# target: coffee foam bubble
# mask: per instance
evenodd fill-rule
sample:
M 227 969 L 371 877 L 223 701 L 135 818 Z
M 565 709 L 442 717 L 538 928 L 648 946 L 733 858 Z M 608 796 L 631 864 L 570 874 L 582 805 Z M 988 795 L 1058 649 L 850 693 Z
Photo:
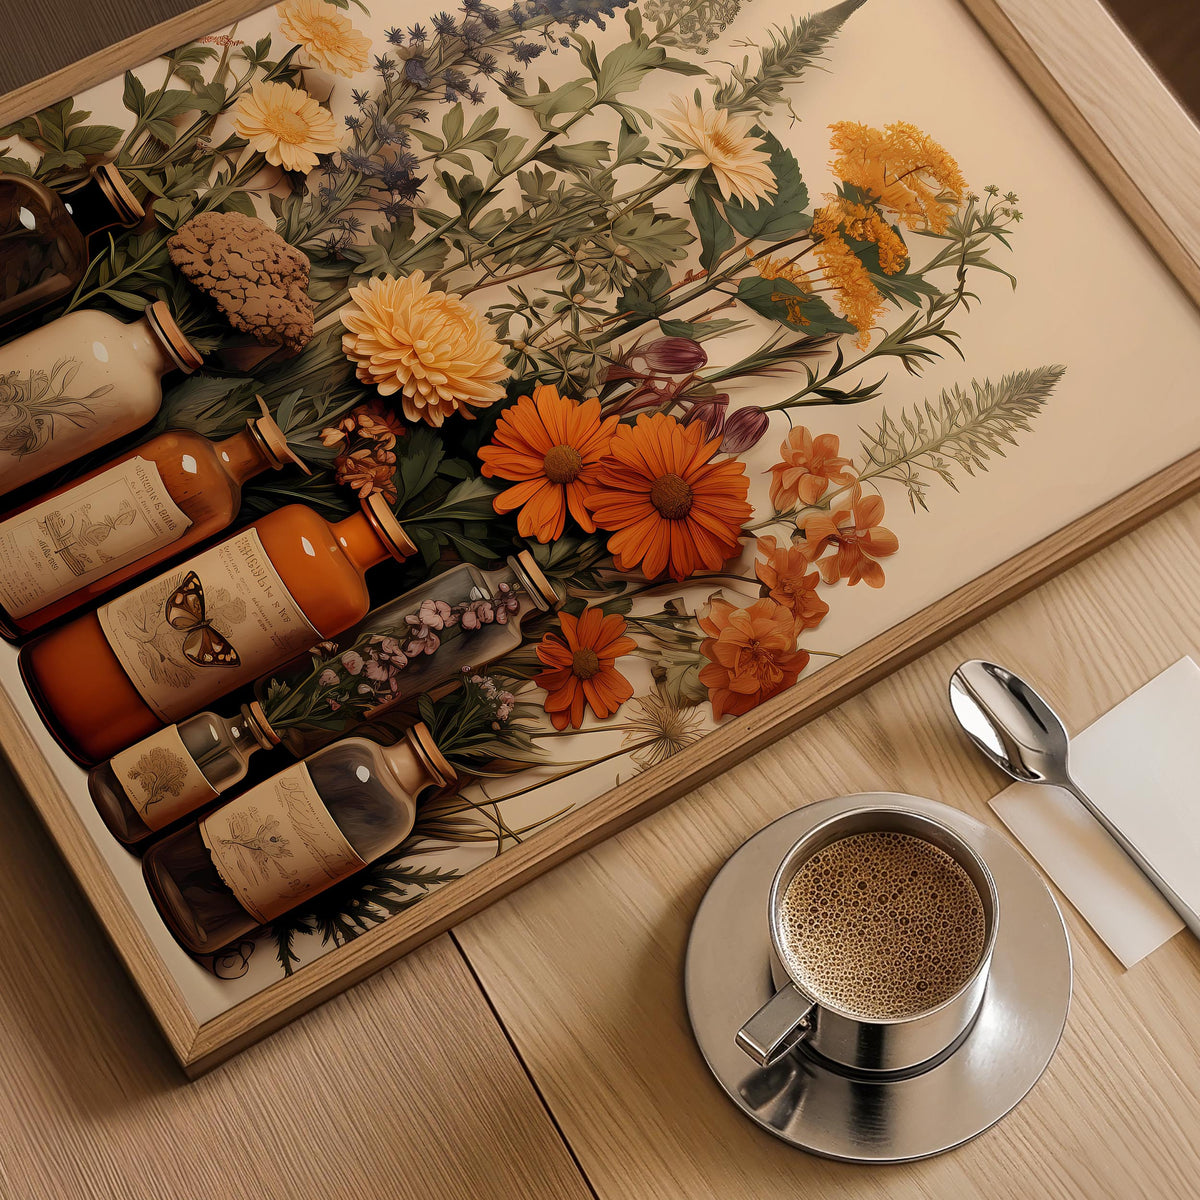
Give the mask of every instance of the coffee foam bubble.
M 789 971 L 813 996 L 855 1016 L 873 1019 L 905 1017 L 933 1008 L 957 992 L 972 974 L 982 955 L 985 937 L 984 908 L 977 889 L 964 868 L 945 851 L 920 838 L 896 832 L 868 832 L 847 836 L 821 849 L 800 868 L 787 887 L 780 909 L 782 942 Z

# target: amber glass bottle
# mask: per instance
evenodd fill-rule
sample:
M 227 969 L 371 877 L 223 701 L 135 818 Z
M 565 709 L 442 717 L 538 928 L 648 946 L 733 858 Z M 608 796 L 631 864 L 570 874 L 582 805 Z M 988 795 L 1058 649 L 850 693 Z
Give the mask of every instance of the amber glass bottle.
M 20 653 L 22 676 L 50 731 L 76 760 L 91 765 L 157 730 L 202 709 L 221 696 L 258 678 L 363 618 L 370 605 L 364 572 L 390 556 L 403 561 L 415 549 L 385 502 L 377 494 L 364 501 L 362 512 L 332 524 L 304 505 L 290 505 L 274 511 L 191 559 L 29 643 Z
M 376 609 L 333 642 L 257 682 L 258 699 L 230 718 L 204 711 L 147 737 L 90 771 L 89 788 L 99 813 L 118 840 L 130 845 L 209 804 L 245 776 L 251 755 L 280 743 L 297 759 L 337 739 L 358 724 L 461 679 L 465 667 L 481 668 L 522 644 L 524 618 L 558 606 L 559 598 L 528 551 L 521 551 L 503 568 L 489 572 L 464 563 L 434 577 Z M 431 603 L 444 605 L 436 647 L 409 620 Z
M 98 165 L 78 187 L 58 193 L 20 174 L 0 173 L 0 329 L 68 296 L 81 282 L 89 262 L 88 239 L 92 235 L 117 226 L 135 227 L 146 214 L 115 166 L 109 163 Z
M 188 430 L 166 431 L 44 497 L 31 501 L 0 522 L 0 633 L 11 639 L 34 631 L 113 590 L 128 580 L 227 528 L 239 512 L 243 483 L 264 471 L 295 463 L 308 472 L 261 401 L 263 416 L 248 421 L 245 430 L 218 443 Z
M 395 746 L 384 747 L 364 738 L 349 738 L 327 747 L 151 846 L 142 860 L 148 889 L 167 927 L 186 949 L 197 954 L 210 954 L 303 903 L 399 845 L 414 827 L 417 796 L 428 787 L 443 786 L 455 778 L 454 770 L 438 750 L 426 726 L 418 724 Z

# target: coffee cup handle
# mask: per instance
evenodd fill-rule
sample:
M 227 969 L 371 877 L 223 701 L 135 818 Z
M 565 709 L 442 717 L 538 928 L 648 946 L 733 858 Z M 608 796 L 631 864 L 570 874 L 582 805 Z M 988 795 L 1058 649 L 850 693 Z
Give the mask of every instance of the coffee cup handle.
M 808 1035 L 812 1027 L 812 1014 L 815 1008 L 813 1001 L 789 981 L 750 1018 L 736 1034 L 736 1043 L 746 1054 L 762 1067 L 768 1067 L 774 1064 Z

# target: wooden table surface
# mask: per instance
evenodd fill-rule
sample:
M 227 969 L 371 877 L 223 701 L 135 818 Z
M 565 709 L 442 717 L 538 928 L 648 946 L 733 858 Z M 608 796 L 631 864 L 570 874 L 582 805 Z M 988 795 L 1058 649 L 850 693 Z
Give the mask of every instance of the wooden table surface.
M 822 1197 L 1181 1200 L 1200 1196 L 1200 945 L 1183 934 L 1126 973 L 1067 904 L 1063 906 L 1075 953 L 1075 997 L 1064 1040 L 1045 1077 L 1012 1116 L 965 1148 L 926 1162 L 887 1168 L 847 1167 L 794 1152 L 742 1119 L 707 1073 L 689 1033 L 680 986 L 683 951 L 693 910 L 721 862 L 750 834 L 780 814 L 824 795 L 892 789 L 936 797 L 995 824 L 985 803 L 1004 783 L 957 734 L 945 702 L 946 677 L 964 657 L 993 657 L 1036 679 L 1076 731 L 1184 654 L 1200 655 L 1200 497 L 1162 517 L 694 794 L 544 877 L 200 1080 L 186 1084 L 15 783 L 0 776 L 0 1089 L 0 1196 L 7 1200 L 478 1200 Z M 50 43 L 44 31 L 79 8 L 74 0 L 48 0 L 0 46 L 0 93 L 187 5 L 171 0 L 89 4 L 66 42 Z M 1117 0 L 1116 5 L 1186 99 L 1199 102 L 1200 22 L 1194 0 Z

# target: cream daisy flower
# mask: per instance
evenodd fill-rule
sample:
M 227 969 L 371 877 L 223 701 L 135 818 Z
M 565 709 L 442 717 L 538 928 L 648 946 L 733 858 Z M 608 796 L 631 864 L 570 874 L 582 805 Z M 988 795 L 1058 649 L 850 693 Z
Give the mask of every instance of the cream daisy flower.
M 356 365 L 357 377 L 364 383 L 374 384 L 382 396 L 400 394 L 404 417 L 440 428 L 446 417 L 459 413 L 470 419 L 470 408 L 490 405 L 503 395 L 501 381 L 507 374 L 499 344 L 485 332 L 480 316 L 456 295 L 431 290 L 420 269 L 405 277 L 376 277 L 349 290 L 350 303 L 340 309 L 344 352 Z
M 680 143 L 689 151 L 677 165 L 685 169 L 700 169 L 711 167 L 722 195 L 727 200 L 733 198 L 755 206 L 778 190 L 769 165 L 769 157 L 758 140 L 748 135 L 750 119 L 732 117 L 721 108 L 704 108 L 698 100 L 675 97 L 672 110 L 658 113 L 660 123 L 671 139 Z
M 276 82 L 255 83 L 250 92 L 239 99 L 234 108 L 234 130 L 247 140 L 253 150 L 263 153 L 268 162 L 286 169 L 306 173 L 318 164 L 318 154 L 331 153 L 339 147 L 333 116 L 304 90 Z
M 305 59 L 315 66 L 338 75 L 350 77 L 367 67 L 371 40 L 356 29 L 349 19 L 325 0 L 287 0 L 276 7 L 281 33 L 299 46 Z

